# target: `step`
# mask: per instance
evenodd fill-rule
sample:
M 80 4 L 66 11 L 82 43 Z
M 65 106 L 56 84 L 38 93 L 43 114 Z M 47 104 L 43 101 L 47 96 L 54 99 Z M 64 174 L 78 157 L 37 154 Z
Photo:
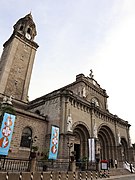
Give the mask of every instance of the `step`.
M 110 174 L 110 176 L 125 175 L 131 174 L 127 169 L 121 168 L 116 168 L 118 169 L 114 168 L 110 168 L 109 170 Z

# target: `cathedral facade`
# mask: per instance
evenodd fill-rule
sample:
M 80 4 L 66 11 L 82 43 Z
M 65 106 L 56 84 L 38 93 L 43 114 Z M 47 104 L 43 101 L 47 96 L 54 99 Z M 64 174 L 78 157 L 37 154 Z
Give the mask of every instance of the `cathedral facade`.
M 68 85 L 29 102 L 28 99 L 28 92 L 32 69 L 36 52 L 38 45 L 34 40 L 37 33 L 36 30 L 36 26 L 30 13 L 24 17 L 18 20 L 14 27 L 13 35 L 4 43 L 4 47 L 0 62 L 0 91 L 1 113 L 1 118 L 4 112 L 2 110 L 6 107 L 11 107 L 14 109 L 16 117 L 14 130 L 8 157 L 20 158 L 28 158 L 29 156 L 32 140 L 36 137 L 38 139 L 33 143 L 38 147 L 39 155 L 47 149 L 49 149 L 51 132 L 51 127 L 54 126 L 59 127 L 59 139 L 58 160 L 65 161 L 69 160 L 70 156 L 74 156 L 75 160 L 78 162 L 84 158 L 91 161 L 97 162 L 103 159 L 117 159 L 118 162 L 127 161 L 134 161 L 130 139 L 129 128 L 130 130 L 130 125 L 128 122 L 109 112 L 107 104 L 108 96 L 105 89 L 102 89 L 98 83 L 94 78 L 92 70 L 90 72 L 89 77 L 82 74 L 77 75 L 75 81 Z

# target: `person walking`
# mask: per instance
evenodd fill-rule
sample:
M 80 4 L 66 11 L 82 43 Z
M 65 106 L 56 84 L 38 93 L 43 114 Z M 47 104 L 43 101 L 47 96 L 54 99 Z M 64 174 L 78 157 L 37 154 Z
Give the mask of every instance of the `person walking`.
M 132 163 L 130 163 L 130 172 L 133 173 L 132 167 Z

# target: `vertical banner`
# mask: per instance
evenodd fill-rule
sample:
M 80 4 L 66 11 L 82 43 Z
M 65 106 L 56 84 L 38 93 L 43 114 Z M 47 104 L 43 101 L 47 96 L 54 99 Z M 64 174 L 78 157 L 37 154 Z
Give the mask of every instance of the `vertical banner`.
M 58 151 L 59 135 L 59 127 L 52 126 L 51 136 L 50 145 L 49 155 L 49 159 L 55 159 L 56 161 L 57 157 Z
M 13 128 L 14 130 L 15 115 L 10 114 L 6 113 L 5 112 L 3 119 L 0 132 L 0 155 L 8 155 L 9 147 L 10 149 L 10 143 L 12 138 Z
M 88 138 L 89 150 L 89 161 L 94 162 L 95 162 L 95 139 L 94 138 L 90 138 L 89 140 Z

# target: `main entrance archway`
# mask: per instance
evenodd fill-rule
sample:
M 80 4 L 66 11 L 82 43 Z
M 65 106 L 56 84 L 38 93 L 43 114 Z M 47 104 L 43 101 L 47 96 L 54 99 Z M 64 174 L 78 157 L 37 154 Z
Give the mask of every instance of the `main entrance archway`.
M 114 135 L 112 131 L 108 126 L 104 125 L 99 129 L 98 136 L 98 137 L 100 145 L 100 158 L 103 159 L 109 160 L 110 159 L 114 160 L 115 158 L 115 140 Z
M 90 136 L 88 131 L 86 127 L 83 125 L 81 124 L 79 124 L 74 128 L 73 133 L 75 137 L 74 145 L 74 149 L 76 156 L 76 162 L 78 162 L 84 158 L 88 158 L 88 140 Z
M 125 138 L 121 138 L 121 154 L 122 158 L 121 156 L 122 161 L 127 161 L 129 159 L 128 156 L 128 146 Z

